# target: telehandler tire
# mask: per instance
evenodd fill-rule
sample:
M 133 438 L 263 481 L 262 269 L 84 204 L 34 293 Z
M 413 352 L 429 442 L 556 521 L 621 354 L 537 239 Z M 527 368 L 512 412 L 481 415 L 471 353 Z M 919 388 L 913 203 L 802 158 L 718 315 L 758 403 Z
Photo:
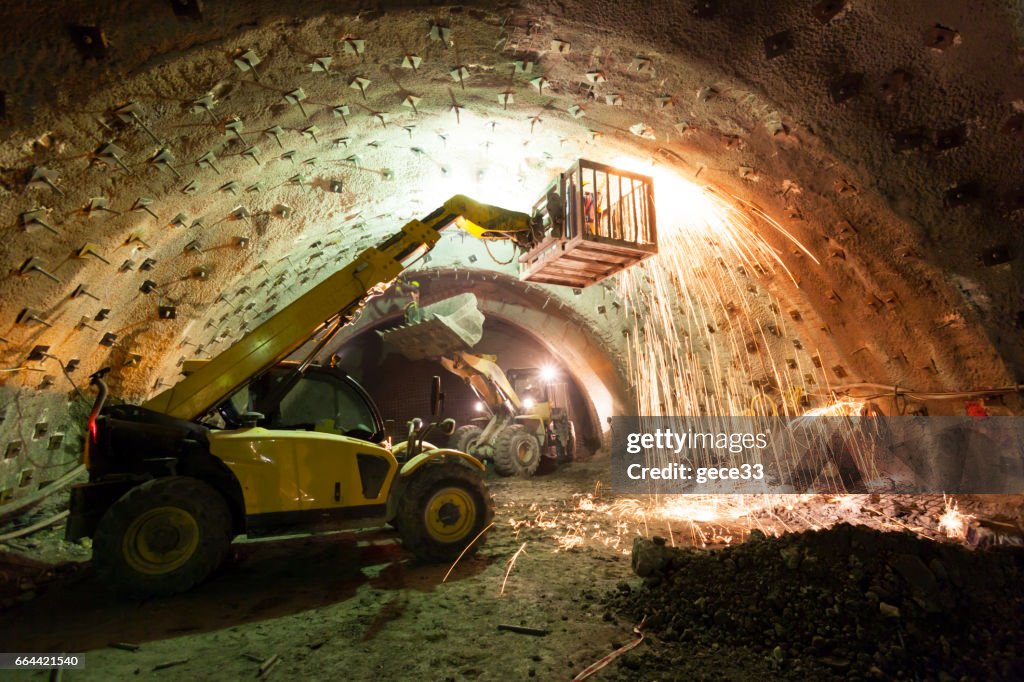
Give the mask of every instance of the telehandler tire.
M 396 519 L 403 546 L 423 562 L 454 561 L 465 551 L 466 555 L 471 555 L 483 544 L 486 534 L 477 539 L 478 534 L 491 523 L 494 513 L 493 500 L 479 472 L 456 462 L 428 463 L 412 475 L 403 492 Z
M 502 476 L 530 476 L 535 473 L 540 463 L 541 457 L 540 446 L 534 434 L 524 426 L 519 424 L 515 424 L 506 427 L 500 432 L 495 440 L 493 461 L 495 471 Z
M 149 481 L 130 490 L 110 507 L 101 519 L 93 539 L 93 563 L 102 582 L 124 596 L 136 598 L 169 595 L 185 591 L 202 581 L 222 563 L 232 540 L 231 515 L 224 498 L 205 482 L 189 477 L 166 477 Z
M 474 425 L 467 425 L 457 428 L 450 440 L 449 448 L 469 454 L 479 459 L 478 454 L 474 452 L 476 444 L 483 431 L 481 427 Z

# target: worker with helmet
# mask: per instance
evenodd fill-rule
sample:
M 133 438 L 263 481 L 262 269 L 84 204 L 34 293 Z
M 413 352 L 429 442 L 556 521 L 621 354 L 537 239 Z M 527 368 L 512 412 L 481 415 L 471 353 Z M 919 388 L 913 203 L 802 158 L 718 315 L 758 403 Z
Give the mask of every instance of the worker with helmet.
M 603 210 L 600 205 L 602 200 L 601 193 L 596 191 L 591 180 L 584 179 L 582 183 L 582 212 L 585 226 L 588 234 L 597 234 L 597 224 L 601 217 Z
M 397 291 L 401 293 L 407 293 L 410 298 L 410 302 L 404 307 L 404 319 L 406 324 L 414 324 L 423 321 L 423 314 L 420 305 L 420 286 L 418 281 L 413 280 L 408 282 L 400 281 L 397 285 Z

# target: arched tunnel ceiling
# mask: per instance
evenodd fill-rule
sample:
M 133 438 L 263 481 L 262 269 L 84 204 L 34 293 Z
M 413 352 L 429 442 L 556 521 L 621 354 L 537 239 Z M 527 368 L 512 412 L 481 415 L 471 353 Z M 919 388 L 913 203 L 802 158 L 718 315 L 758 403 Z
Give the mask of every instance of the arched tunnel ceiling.
M 806 319 L 821 320 L 798 333 L 835 353 L 855 378 L 945 388 L 1004 382 L 1021 363 L 1021 291 L 1018 262 L 990 264 L 1018 254 L 1024 203 L 1024 93 L 1020 6 L 994 2 L 899 6 L 877 2 L 681 2 L 360 3 L 345 12 L 328 2 L 203 3 L 201 18 L 176 18 L 172 4 L 122 1 L 97 10 L 92 3 L 14 2 L 4 4 L 3 222 L 8 234 L 0 250 L 8 271 L 1 290 L 5 366 L 40 368 L 28 354 L 38 344 L 63 360 L 79 359 L 76 380 L 108 363 L 118 367 L 121 392 L 141 396 L 174 379 L 176 359 L 197 351 L 214 352 L 352 255 L 457 192 L 524 210 L 553 174 L 579 155 L 606 161 L 627 154 L 758 206 L 798 237 L 819 260 L 818 264 L 770 229 L 765 234 L 801 286 L 773 292 L 804 307 Z M 44 372 L 12 372 L 7 386 L 37 388 Z M 481 253 L 452 240 L 449 253 Z

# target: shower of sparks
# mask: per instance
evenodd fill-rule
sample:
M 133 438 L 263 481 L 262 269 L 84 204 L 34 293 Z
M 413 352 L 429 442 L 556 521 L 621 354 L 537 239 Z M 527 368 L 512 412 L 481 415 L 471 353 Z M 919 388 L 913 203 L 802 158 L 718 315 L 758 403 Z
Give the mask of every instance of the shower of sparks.
M 848 398 L 837 399 L 834 403 L 825 406 L 809 409 L 803 413 L 803 416 L 858 416 L 865 405 L 862 401 Z
M 490 528 L 494 526 L 494 522 L 492 521 L 477 534 L 473 539 L 460 553 L 448 570 L 442 580 L 442 583 L 446 582 L 448 578 L 466 553 L 474 546 L 481 536 L 483 536 Z
M 524 553 L 527 544 L 525 541 L 507 562 L 507 568 L 501 587 L 499 594 L 504 595 L 507 582 L 510 574 L 519 556 Z
M 808 467 L 800 453 L 841 451 L 850 456 L 868 486 L 880 479 L 872 455 L 873 421 L 864 417 L 864 402 L 836 396 L 814 358 L 818 349 L 802 351 L 786 305 L 767 291 L 766 281 L 782 276 L 799 285 L 776 252 L 757 230 L 778 231 L 805 256 L 816 261 L 813 254 L 762 211 L 733 197 L 737 203 L 676 177 L 654 171 L 660 254 L 619 274 L 616 292 L 627 321 L 627 371 L 636 390 L 637 414 L 673 419 L 698 415 L 719 423 L 721 432 L 732 432 L 730 418 L 749 417 L 748 428 L 767 426 L 768 417 L 792 417 L 765 470 L 775 470 L 779 494 L 689 494 L 627 498 L 606 494 L 599 483 L 592 493 L 549 504 L 512 504 L 510 524 L 516 540 L 542 539 L 557 552 L 606 551 L 628 556 L 637 537 L 664 536 L 673 546 L 720 547 L 745 541 L 754 532 L 769 536 L 829 528 L 843 522 L 888 531 L 908 531 L 932 540 L 967 542 L 971 516 L 958 511 L 956 502 L 929 496 L 793 493 L 793 485 L 781 485 Z M 839 469 L 823 461 L 814 473 L 818 489 L 843 490 Z M 689 451 L 692 466 L 736 465 L 720 460 L 720 452 Z M 664 466 L 665 452 L 650 453 L 651 466 Z M 651 174 L 652 169 L 616 161 L 616 165 Z M 681 419 L 672 430 L 687 430 Z
M 827 529 L 841 523 L 866 526 L 884 531 L 909 531 L 925 539 L 966 542 L 967 530 L 975 516 L 958 511 L 956 500 L 918 495 L 878 500 L 869 495 L 782 494 L 653 496 L 642 499 L 607 496 L 596 493 L 576 494 L 569 500 L 546 505 L 511 503 L 508 522 L 516 539 L 545 540 L 555 553 L 594 550 L 629 556 L 635 537 L 663 536 L 676 546 L 715 548 L 743 542 L 755 531 L 767 536 L 778 536 L 784 533 Z M 925 506 L 936 511 L 923 516 L 907 516 L 899 510 L 902 503 Z M 508 562 L 506 581 L 517 556 L 518 552 Z
M 939 528 L 945 533 L 948 538 L 958 540 L 963 540 L 966 536 L 968 521 L 974 519 L 974 515 L 964 514 L 959 511 L 958 504 L 956 500 L 952 498 L 947 499 L 944 495 L 945 509 L 938 521 Z
M 729 433 L 729 417 L 753 417 L 752 429 L 771 417 L 809 415 L 857 417 L 860 405 L 849 400 L 808 412 L 808 397 L 828 384 L 824 372 L 807 358 L 818 351 L 795 352 L 788 310 L 792 309 L 767 291 L 764 283 L 781 275 L 800 286 L 777 252 L 760 233 L 765 230 L 780 233 L 806 258 L 819 262 L 797 238 L 755 206 L 696 185 L 669 170 L 618 158 L 615 165 L 652 175 L 658 219 L 659 251 L 657 256 L 620 274 L 616 291 L 627 319 L 627 372 L 636 391 L 638 414 L 663 417 L 703 416 L 721 422 L 721 431 Z M 876 472 L 857 440 L 857 427 L 843 418 L 804 421 L 800 437 L 806 442 L 824 443 L 834 437 L 852 435 L 855 459 L 868 479 Z M 692 466 L 726 466 L 717 452 L 690 451 Z M 785 478 L 794 467 L 788 448 L 784 458 L 762 463 Z M 843 489 L 834 471 L 821 471 L 829 489 Z M 664 453 L 654 452 L 647 456 L 653 466 L 666 465 Z
M 640 414 L 665 416 L 698 415 L 799 414 L 799 397 L 806 394 L 806 387 L 791 378 L 816 373 L 814 368 L 801 367 L 787 372 L 781 347 L 790 335 L 780 305 L 757 285 L 757 279 L 770 279 L 780 271 L 796 283 L 777 253 L 757 231 L 754 219 L 718 194 L 669 173 L 654 172 L 659 238 L 659 256 L 619 275 L 618 293 L 634 326 L 629 331 L 629 370 L 638 392 Z M 774 385 L 784 400 L 773 399 L 756 386 Z M 747 350 L 751 343 L 758 345 L 756 353 Z

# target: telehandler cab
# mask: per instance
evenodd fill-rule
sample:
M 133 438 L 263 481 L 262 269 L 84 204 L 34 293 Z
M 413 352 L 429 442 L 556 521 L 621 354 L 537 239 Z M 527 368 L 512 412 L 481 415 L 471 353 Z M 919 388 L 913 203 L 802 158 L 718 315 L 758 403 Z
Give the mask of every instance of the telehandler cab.
M 72 487 L 67 539 L 93 538 L 93 561 L 103 582 L 127 596 L 150 596 L 184 591 L 206 578 L 223 561 L 233 537 L 396 525 L 404 546 L 420 559 L 449 561 L 480 546 L 493 516 L 493 503 L 482 478 L 483 465 L 468 453 L 432 447 L 426 439 L 433 430 L 454 433 L 454 420 L 440 419 L 443 402 L 439 378 L 433 378 L 431 421 L 411 420 L 407 442 L 391 448 L 384 441 L 380 415 L 365 391 L 351 378 L 312 363 L 341 328 L 357 316 L 368 299 L 384 291 L 395 278 L 435 246 L 445 228 L 453 224 L 482 240 L 510 240 L 529 254 L 542 247 L 547 268 L 557 265 L 553 251 L 565 238 L 560 217 L 577 209 L 558 203 L 579 201 L 579 195 L 565 191 L 572 179 L 561 174 L 562 195 L 549 187 L 544 206 L 532 215 L 481 204 L 458 194 L 422 220 L 413 220 L 377 246 L 368 249 L 213 358 L 194 364 L 186 378 L 142 404 L 108 404 L 104 369 L 92 376 L 99 393 L 89 416 L 84 455 L 90 481 Z M 634 260 L 624 257 L 625 241 L 606 267 L 597 268 L 589 255 L 585 272 L 574 269 L 576 286 L 598 281 L 656 252 L 652 203 L 644 214 L 644 245 Z M 651 196 L 648 178 L 632 199 L 649 206 Z M 312 340 L 312 348 L 301 361 L 287 362 L 289 357 Z M 614 247 L 615 238 L 602 236 L 601 248 Z M 536 261 L 522 277 L 537 272 Z

